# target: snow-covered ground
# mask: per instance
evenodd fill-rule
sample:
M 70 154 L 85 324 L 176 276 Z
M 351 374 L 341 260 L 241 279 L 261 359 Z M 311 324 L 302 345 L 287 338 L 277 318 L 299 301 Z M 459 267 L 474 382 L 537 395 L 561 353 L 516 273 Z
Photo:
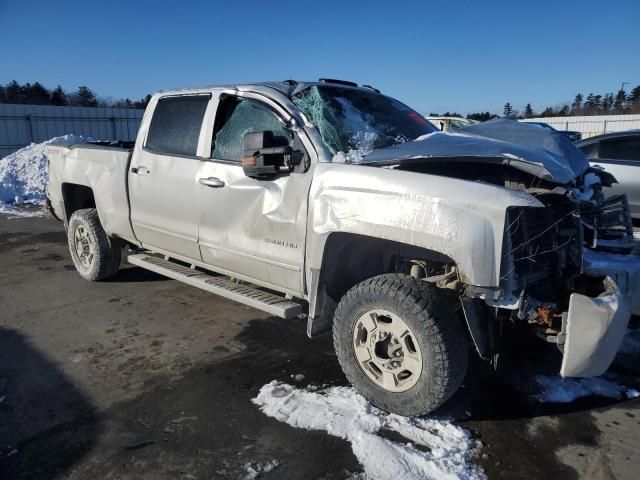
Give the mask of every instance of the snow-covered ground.
M 45 152 L 46 145 L 51 143 L 66 144 L 82 143 L 92 139 L 74 135 L 59 136 L 38 144 L 34 143 L 0 159 L 0 212 L 9 213 L 25 216 L 38 215 L 42 210 L 32 208 L 24 209 L 19 207 L 24 204 L 36 204 L 43 203 L 45 199 L 44 189 L 47 182 L 47 158 Z
M 295 427 L 310 430 L 321 430 L 349 441 L 354 454 L 362 465 L 364 473 L 353 476 L 354 480 L 378 480 L 411 478 L 432 479 L 484 479 L 484 472 L 473 463 L 473 457 L 481 449 L 481 443 L 473 439 L 470 432 L 455 424 L 450 418 L 428 417 L 402 417 L 384 412 L 374 407 L 351 387 L 318 388 L 312 385 L 302 389 L 276 380 L 262 387 L 254 402 L 267 415 Z M 515 386 L 525 392 L 531 405 L 547 403 L 566 404 L 583 397 L 596 396 L 622 400 L 640 397 L 640 391 L 624 385 L 614 373 L 596 378 L 563 378 L 558 375 L 536 375 L 531 382 Z M 640 329 L 629 329 L 620 353 L 633 355 L 640 354 Z M 467 418 L 471 413 L 465 412 Z
M 282 382 L 273 381 L 262 387 L 254 401 L 266 415 L 295 427 L 311 430 L 323 430 L 332 435 L 348 440 L 355 455 L 364 469 L 364 478 L 372 480 L 394 480 L 407 478 L 444 480 L 451 479 L 485 479 L 484 473 L 472 463 L 472 458 L 479 445 L 468 431 L 454 424 L 451 420 L 426 417 L 403 417 L 386 413 L 374 407 L 350 387 L 335 387 L 314 391 L 298 388 Z M 399 437 L 405 440 L 392 440 Z

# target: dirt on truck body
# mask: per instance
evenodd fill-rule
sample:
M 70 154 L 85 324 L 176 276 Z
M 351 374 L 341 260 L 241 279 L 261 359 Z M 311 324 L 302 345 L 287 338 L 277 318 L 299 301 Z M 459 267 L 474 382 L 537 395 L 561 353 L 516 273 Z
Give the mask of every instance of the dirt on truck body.
M 90 280 L 106 279 L 117 271 L 124 248 L 128 262 L 285 318 L 306 315 L 309 337 L 332 330 L 337 357 L 348 379 L 371 403 L 401 415 L 428 413 L 443 403 L 462 385 L 471 344 L 482 358 L 492 360 L 500 353 L 511 325 L 529 325 L 542 340 L 556 345 L 563 353 L 562 376 L 596 376 L 606 371 L 619 347 L 631 312 L 639 313 L 640 261 L 630 254 L 634 240 L 626 196 L 606 196 L 606 189 L 616 180 L 603 169 L 590 167 L 583 154 L 561 134 L 504 118 L 460 129 L 454 135 L 441 132 L 411 108 L 373 88 L 324 78 L 317 82 L 284 82 L 209 87 L 156 93 L 150 101 L 134 145 L 97 144 L 47 147 L 50 161 L 47 193 L 52 213 L 65 222 L 71 255 L 79 274 Z

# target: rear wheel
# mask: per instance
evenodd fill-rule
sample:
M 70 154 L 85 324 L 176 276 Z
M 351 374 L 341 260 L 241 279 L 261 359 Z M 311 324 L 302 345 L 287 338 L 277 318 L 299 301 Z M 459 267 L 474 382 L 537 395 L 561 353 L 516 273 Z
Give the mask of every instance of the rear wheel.
M 100 223 L 96 209 L 82 209 L 74 212 L 69 221 L 67 232 L 69 250 L 76 269 L 83 278 L 92 281 L 104 280 L 113 276 L 118 271 L 121 260 L 121 246 L 119 241 L 108 236 Z
M 420 415 L 433 411 L 449 399 L 462 383 L 467 368 L 468 354 L 465 335 L 459 315 L 459 301 L 452 291 L 439 289 L 428 283 L 406 275 L 384 274 L 365 281 L 352 288 L 341 300 L 335 313 L 333 335 L 336 352 L 344 373 L 355 388 L 372 403 L 382 409 L 402 415 Z

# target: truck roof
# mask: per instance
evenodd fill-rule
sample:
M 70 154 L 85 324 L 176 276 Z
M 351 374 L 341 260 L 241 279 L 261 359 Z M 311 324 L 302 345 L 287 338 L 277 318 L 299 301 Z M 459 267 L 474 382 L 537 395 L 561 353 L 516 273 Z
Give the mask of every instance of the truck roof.
M 223 88 L 243 90 L 250 89 L 253 87 L 269 87 L 274 89 L 286 96 L 289 97 L 296 93 L 311 87 L 320 85 L 325 86 L 329 85 L 338 86 L 345 88 L 361 89 L 380 93 L 379 90 L 369 85 L 359 85 L 354 82 L 335 79 L 321 78 L 317 81 L 298 81 L 294 80 L 274 81 L 270 81 L 240 84 L 231 84 L 211 85 L 200 87 L 196 87 L 164 90 L 158 91 L 155 95 L 177 94 Z

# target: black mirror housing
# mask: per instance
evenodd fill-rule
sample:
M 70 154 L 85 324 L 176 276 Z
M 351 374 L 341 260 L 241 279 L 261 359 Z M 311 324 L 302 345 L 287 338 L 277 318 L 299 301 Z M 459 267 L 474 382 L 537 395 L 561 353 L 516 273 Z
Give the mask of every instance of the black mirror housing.
M 246 175 L 252 178 L 267 178 L 275 176 L 285 164 L 286 157 L 290 156 L 293 151 L 292 147 L 288 145 L 288 141 L 285 137 L 277 136 L 271 131 L 262 131 L 260 132 L 253 132 L 245 134 L 243 141 L 243 156 L 242 163 L 243 169 Z

